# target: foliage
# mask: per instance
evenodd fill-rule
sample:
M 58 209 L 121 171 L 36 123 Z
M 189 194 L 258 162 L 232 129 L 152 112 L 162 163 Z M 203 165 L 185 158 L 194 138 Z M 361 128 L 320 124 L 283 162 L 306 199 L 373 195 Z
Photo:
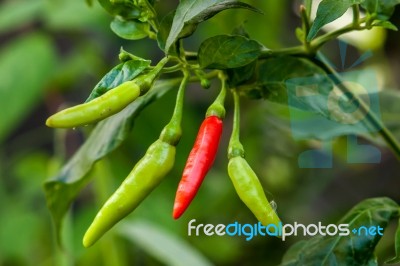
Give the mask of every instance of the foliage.
M 398 165 L 385 149 L 390 148 L 395 156 L 400 157 L 400 147 L 396 139 L 400 137 L 397 105 L 400 95 L 396 90 L 385 89 L 378 92 L 380 110 L 369 110 L 364 101 L 367 96 L 343 82 L 347 74 L 338 72 L 325 59 L 336 57 L 328 47 L 343 34 L 380 27 L 396 31 L 395 8 L 400 1 L 377 0 L 321 1 L 311 22 L 312 1 L 306 1 L 299 9 L 301 27 L 296 30 L 298 46 L 284 48 L 283 42 L 294 42 L 292 29 L 288 34 L 282 20 L 291 18 L 287 1 L 239 1 L 229 0 L 207 1 L 183 0 L 178 3 L 146 0 L 100 1 L 10 1 L 0 4 L 0 37 L 6 40 L 0 47 L 0 66 L 1 72 L 0 103 L 5 113 L 0 123 L 1 167 L 0 211 L 7 214 L 0 235 L 0 264 L 28 265 L 34 254 L 39 254 L 32 265 L 100 264 L 130 265 L 133 260 L 143 264 L 200 265 L 242 263 L 269 265 L 277 264 L 282 258 L 281 265 L 309 265 L 354 264 L 376 265 L 392 257 L 393 233 L 395 257 L 387 262 L 399 262 L 400 227 L 394 228 L 389 221 L 399 218 L 398 194 L 390 189 L 395 182 L 385 178 L 386 189 L 376 186 L 374 177 L 386 168 L 398 170 Z M 385 228 L 385 236 L 314 237 L 299 241 L 290 247 L 279 239 L 260 239 L 248 244 L 243 238 L 219 237 L 187 237 L 187 222 L 193 218 L 213 223 L 228 223 L 236 220 L 254 223 L 254 219 L 235 195 L 227 177 L 225 152 L 221 152 L 198 197 L 182 220 L 174 222 L 170 217 L 172 198 L 178 179 L 167 178 L 130 217 L 92 248 L 86 250 L 81 247 L 81 239 L 98 206 L 105 201 L 144 152 L 146 145 L 154 141 L 171 112 L 172 92 L 179 86 L 184 68 L 191 72 L 191 83 L 212 84 L 211 89 L 202 91 L 193 86 L 187 95 L 183 125 L 184 132 L 178 152 L 175 168 L 169 176 L 179 176 L 204 109 L 212 100 L 203 100 L 217 94 L 218 80 L 225 76 L 231 89 L 237 90 L 242 98 L 243 116 L 241 138 L 246 149 L 246 158 L 260 174 L 260 182 L 274 194 L 268 197 L 278 203 L 278 213 L 284 222 L 294 218 L 307 222 L 307 213 L 312 222 L 323 217 L 327 220 L 354 225 L 378 225 Z M 161 76 L 150 90 L 119 113 L 94 125 L 69 131 L 43 129 L 44 113 L 54 113 L 64 101 L 79 102 L 90 101 L 123 83 L 149 73 L 161 54 L 169 58 L 169 65 L 163 68 Z M 379 166 L 361 165 L 357 167 L 345 165 L 346 137 L 351 132 L 369 143 L 375 143 L 383 153 L 383 160 Z M 337 166 L 326 171 L 297 168 L 296 156 L 301 151 L 332 139 Z M 326 99 L 334 88 L 351 98 L 345 102 L 347 109 L 360 109 L 365 118 L 360 124 L 336 131 L 337 119 L 326 104 Z M 353 187 L 354 195 L 334 188 L 335 193 L 351 195 L 349 201 L 331 200 L 327 206 L 330 211 L 312 211 L 321 197 L 325 199 L 328 184 L 345 183 L 341 175 L 355 182 L 357 175 L 365 175 L 365 186 Z M 301 119 L 317 115 L 327 120 L 330 128 L 321 134 L 305 131 L 300 142 L 290 137 L 293 107 Z M 296 97 L 294 86 L 308 86 L 311 81 L 321 89 L 319 98 Z M 354 18 L 348 25 L 326 32 L 324 26 L 342 17 L 350 8 Z M 45 210 L 45 200 L 50 211 L 57 242 L 49 234 L 50 219 Z M 341 211 L 361 201 L 340 219 Z M 227 101 L 227 122 L 231 117 L 232 105 Z M 387 68 L 384 56 L 379 70 Z M 38 189 L 45 178 L 44 193 Z M 270 21 L 264 26 L 260 27 L 260 20 Z M 47 149 L 54 144 L 54 154 Z M 363 64 L 362 70 L 373 69 Z M 81 88 L 93 87 L 92 92 Z M 357 113 L 349 116 L 357 120 Z M 393 198 L 375 198 L 384 195 Z M 265 249 L 279 251 L 266 253 Z
M 307 241 L 300 241 L 290 248 L 284 257 L 281 265 L 303 265 L 308 264 L 331 265 L 378 265 L 377 260 L 371 248 L 365 248 L 375 246 L 382 236 L 378 234 L 367 237 L 358 235 L 354 233 L 348 237 L 334 236 L 321 236 L 315 237 Z M 391 219 L 399 216 L 399 208 L 397 204 L 391 200 L 386 198 L 375 198 L 366 200 L 358 204 L 343 217 L 337 224 L 349 224 L 351 228 L 357 228 L 361 226 L 372 226 L 385 228 Z

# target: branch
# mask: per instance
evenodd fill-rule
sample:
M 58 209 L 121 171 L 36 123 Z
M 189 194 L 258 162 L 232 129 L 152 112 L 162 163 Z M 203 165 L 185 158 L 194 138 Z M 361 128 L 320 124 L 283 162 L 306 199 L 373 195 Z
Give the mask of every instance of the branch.
M 392 134 L 385 126 L 380 119 L 376 116 L 374 112 L 370 111 L 370 110 L 363 100 L 357 95 L 352 92 L 343 82 L 339 74 L 331 67 L 326 62 L 324 58 L 317 54 L 317 58 L 312 59 L 312 61 L 322 68 L 328 75 L 328 76 L 343 93 L 347 94 L 352 96 L 354 100 L 365 114 L 366 118 L 383 138 L 387 144 L 392 150 L 398 159 L 400 160 L 400 145 L 399 143 Z

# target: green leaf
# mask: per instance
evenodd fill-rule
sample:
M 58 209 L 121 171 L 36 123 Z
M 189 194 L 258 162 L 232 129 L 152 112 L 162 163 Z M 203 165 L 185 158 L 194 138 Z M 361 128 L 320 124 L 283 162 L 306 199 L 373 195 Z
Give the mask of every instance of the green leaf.
M 125 20 L 118 16 L 117 15 L 111 23 L 110 26 L 113 32 L 120 37 L 129 40 L 135 40 L 142 39 L 148 36 L 149 30 L 150 32 L 150 27 L 148 23 L 146 22 L 141 22 L 137 20 Z
M 393 14 L 396 5 L 400 4 L 400 0 L 366 0 L 360 5 L 364 8 L 372 15 L 374 14 L 378 16 L 376 17 L 381 20 L 388 20 Z
M 257 62 L 258 61 L 253 61 L 253 62 L 242 67 L 229 69 L 226 72 L 229 78 L 228 79 L 228 83 L 230 87 L 237 87 L 237 86 L 250 81 L 251 80 L 255 78 L 255 73 Z
M 227 69 L 226 74 L 227 72 L 228 78 L 228 83 L 230 87 L 237 87 L 237 86 L 250 81 L 251 80 L 255 78 L 255 72 L 257 64 L 256 60 L 251 63 L 241 67 L 237 68 Z M 250 37 L 243 24 L 241 24 L 233 29 L 231 34 L 233 35 L 237 35 L 242 36 L 247 38 L 251 38 Z
M 246 9 L 262 14 L 262 11 L 246 3 L 238 1 L 228 0 L 226 0 L 219 3 L 217 3 L 204 10 L 189 20 L 188 20 L 186 24 L 192 25 L 196 25 L 211 18 L 220 12 L 224 10 L 231 9 L 239 8 Z
M 335 0 L 323 0 L 319 5 L 317 11 L 316 17 L 313 23 L 309 33 L 306 40 L 310 41 L 314 38 L 322 27 L 327 24 L 337 19 L 343 15 L 351 6 L 363 2 L 363 0 L 343 0 L 339 1 Z
M 165 48 L 165 52 L 168 53 L 172 45 L 180 38 L 186 37 L 191 35 L 195 30 L 198 24 L 214 16 L 220 12 L 227 9 L 238 8 L 243 8 L 257 12 L 261 12 L 260 11 L 248 4 L 239 1 L 227 0 L 182 0 L 178 6 L 175 13 L 170 32 L 166 41 Z
M 400 219 L 398 222 L 398 225 L 395 236 L 395 250 L 396 256 L 384 262 L 387 264 L 395 264 L 400 263 Z
M 374 21 L 372 25 L 375 26 L 382 27 L 390 30 L 397 31 L 398 31 L 397 25 L 396 27 L 393 23 L 392 23 L 389 21 Z
M 70 205 L 81 189 L 86 185 L 89 180 L 89 172 L 92 168 L 95 162 L 99 160 L 117 148 L 128 136 L 132 128 L 134 120 L 145 107 L 151 103 L 164 95 L 179 84 L 180 79 L 157 81 L 153 88 L 149 92 L 132 103 L 123 110 L 117 114 L 100 122 L 92 132 L 90 136 L 70 160 L 66 163 L 57 176 L 45 182 L 44 187 L 48 207 L 51 213 L 56 229 L 58 242 L 61 243 L 60 232 L 62 224 L 62 220 Z
M 136 6 L 134 5 L 132 1 L 115 1 L 111 2 L 108 0 L 98 0 L 101 5 L 106 11 L 112 15 L 116 16 L 118 15 L 125 19 L 136 19 L 140 18 L 141 14 L 141 10 Z
M 173 12 L 168 13 L 161 21 L 157 35 L 157 39 L 158 45 L 161 50 L 165 51 L 166 40 L 167 40 L 169 33 L 171 29 L 172 23 L 175 15 L 175 11 L 171 11 Z M 174 55 L 178 54 L 177 53 L 175 44 L 174 43 L 170 49 L 169 54 Z
M 211 68 L 224 69 L 241 67 L 251 63 L 259 57 L 261 53 L 262 47 L 259 43 L 253 40 L 240 36 L 218 35 L 205 40 L 200 46 L 198 54 L 199 59 L 199 63 L 202 68 Z
M 349 224 L 349 235 L 339 236 L 341 235 L 329 236 L 318 236 L 294 245 L 289 250 L 282 260 L 281 266 L 304 265 L 377 265 L 377 261 L 374 252 L 375 248 L 381 237 L 379 233 L 367 235 L 364 233 L 359 234 L 359 232 L 353 233 L 352 229 L 358 229 L 363 226 L 368 228 L 373 226 L 376 227 L 386 228 L 391 219 L 399 216 L 399 207 L 396 202 L 388 198 L 373 198 L 362 201 L 350 210 L 337 224 Z
M 326 95 L 332 89 L 333 84 L 322 69 L 307 59 L 288 56 L 282 56 L 280 57 L 270 58 L 263 61 L 258 68 L 258 74 L 259 78 L 256 85 L 251 88 L 261 90 L 260 95 L 264 98 L 274 102 L 285 104 L 287 104 L 289 99 L 287 85 L 287 81 L 299 78 L 299 86 L 306 85 L 302 83 L 301 77 L 305 79 L 303 82 L 307 82 L 314 83 L 319 85 L 319 90 L 324 91 Z M 313 109 L 306 108 L 307 110 L 316 111 L 321 108 Z
M 200 266 L 212 265 L 212 263 L 208 261 L 206 257 L 193 248 L 187 243 L 173 235 L 163 230 L 158 226 L 154 225 L 147 221 L 139 221 L 135 221 L 130 223 L 124 223 L 119 227 L 119 231 L 122 237 L 126 238 L 166 265 L 187 266 L 185 265 Z
M 292 266 L 296 265 L 297 266 L 297 264 L 290 264 L 293 262 L 297 261 L 298 259 L 299 254 L 303 251 L 304 247 L 307 246 L 307 241 L 305 240 L 300 240 L 291 246 L 286 252 L 282 258 L 282 261 L 280 266 Z
M 29 114 L 31 110 L 41 99 L 44 91 L 56 67 L 57 60 L 55 51 L 51 40 L 44 35 L 38 34 L 29 34 L 8 43 L 0 51 L 0 104 L 3 116 L 0 120 L 0 142 Z
M 100 96 L 110 90 L 116 87 L 126 81 L 132 80 L 137 76 L 145 69 L 150 65 L 151 61 L 142 59 L 135 60 L 130 60 L 123 63 L 119 64 L 108 72 L 99 82 L 92 91 L 88 98 L 85 102 L 88 102 Z

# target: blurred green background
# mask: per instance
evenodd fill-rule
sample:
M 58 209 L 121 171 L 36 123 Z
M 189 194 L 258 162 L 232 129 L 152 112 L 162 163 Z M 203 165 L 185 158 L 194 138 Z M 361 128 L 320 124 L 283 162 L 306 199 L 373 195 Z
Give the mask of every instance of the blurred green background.
M 94 86 L 108 70 L 117 64 L 120 47 L 139 56 L 157 61 L 163 55 L 154 42 L 149 40 L 129 42 L 114 35 L 109 28 L 111 18 L 95 0 L 91 7 L 85 1 L 49 0 L 5 0 L 0 5 L 0 265 L 235 265 L 277 265 L 288 247 L 304 237 L 290 237 L 286 242 L 270 237 L 257 237 L 248 243 L 244 237 L 187 236 L 187 224 L 193 218 L 199 223 L 226 224 L 236 221 L 243 223 L 255 223 L 254 217 L 238 198 L 226 172 L 226 150 L 231 124 L 232 112 L 228 112 L 223 138 L 215 164 L 191 206 L 179 221 L 172 220 L 172 206 L 181 172 L 207 107 L 218 91 L 218 84 L 206 91 L 195 85 L 188 90 L 183 123 L 184 135 L 178 147 L 175 168 L 166 179 L 121 226 L 117 226 L 92 248 L 86 250 L 81 243 L 82 236 L 102 203 L 113 192 L 147 148 L 158 136 L 161 129 L 168 121 L 174 105 L 174 93 L 170 93 L 144 110 L 135 122 L 130 138 L 118 149 L 96 165 L 92 172 L 93 180 L 82 192 L 74 203 L 64 223 L 64 251 L 57 248 L 51 218 L 47 209 L 42 187 L 45 180 L 53 176 L 83 142 L 90 130 L 86 128 L 73 130 L 53 130 L 44 126 L 45 119 L 60 108 L 83 102 Z M 333 223 L 357 202 L 368 197 L 387 196 L 399 202 L 399 163 L 388 149 L 381 147 L 382 161 L 378 164 L 346 164 L 346 136 L 334 140 L 334 167 L 330 169 L 300 169 L 296 158 L 302 151 L 320 145 L 317 141 L 294 141 L 290 134 L 286 111 L 279 106 L 265 101 L 243 100 L 242 137 L 248 160 L 259 176 L 270 199 L 275 201 L 282 220 L 288 223 Z M 244 23 L 251 36 L 270 48 L 286 47 L 297 44 L 294 31 L 301 23 L 297 12 L 300 1 L 254 1 L 248 1 L 264 11 L 264 15 L 254 14 L 241 10 L 226 11 L 200 26 L 198 31 L 184 43 L 195 51 L 202 39 L 216 34 L 229 33 L 237 26 Z M 398 33 L 381 31 L 374 44 L 373 56 L 360 68 L 372 68 L 378 73 L 382 89 L 397 89 L 400 83 L 399 68 L 400 39 Z M 400 127 L 397 114 L 400 97 L 396 94 L 384 105 L 389 114 L 383 113 L 383 119 L 397 133 Z M 378 248 L 378 254 L 388 258 L 392 253 L 392 235 L 395 229 L 394 224 L 387 231 Z M 323 49 L 331 60 L 340 66 L 338 42 L 331 42 Z M 177 1 L 160 1 L 156 7 L 160 14 L 165 14 L 175 7 Z M 350 65 L 364 52 L 349 46 L 346 64 Z M 399 27 L 399 9 L 392 22 Z M 232 109 L 231 99 L 228 100 L 228 110 Z

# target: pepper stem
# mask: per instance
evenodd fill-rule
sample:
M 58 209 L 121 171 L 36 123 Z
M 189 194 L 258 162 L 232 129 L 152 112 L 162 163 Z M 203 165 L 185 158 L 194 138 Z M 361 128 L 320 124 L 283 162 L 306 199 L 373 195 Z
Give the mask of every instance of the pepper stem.
M 234 89 L 232 90 L 234 101 L 234 113 L 233 124 L 233 128 L 229 143 L 228 150 L 228 159 L 230 159 L 237 156 L 244 157 L 244 149 L 240 141 L 240 98 L 238 92 Z
M 169 60 L 168 56 L 163 58 L 163 59 L 159 61 L 155 67 L 149 72 L 146 74 L 142 75 L 135 79 L 135 83 L 140 87 L 140 95 L 144 95 L 151 87 L 151 86 L 156 78 L 158 77 L 161 72 L 161 71 Z
M 224 104 L 226 96 L 227 84 L 226 79 L 227 81 L 227 77 L 221 72 L 219 72 L 218 76 L 221 81 L 221 90 L 214 102 L 208 108 L 206 113 L 206 117 L 212 116 L 216 116 L 222 120 L 225 116 L 225 111 Z
M 183 108 L 185 89 L 189 80 L 190 76 L 189 72 L 185 68 L 183 71 L 183 77 L 177 94 L 175 107 L 170 122 L 165 126 L 160 135 L 160 140 L 161 140 L 175 146 L 177 145 L 181 137 L 182 133 L 181 125 Z

